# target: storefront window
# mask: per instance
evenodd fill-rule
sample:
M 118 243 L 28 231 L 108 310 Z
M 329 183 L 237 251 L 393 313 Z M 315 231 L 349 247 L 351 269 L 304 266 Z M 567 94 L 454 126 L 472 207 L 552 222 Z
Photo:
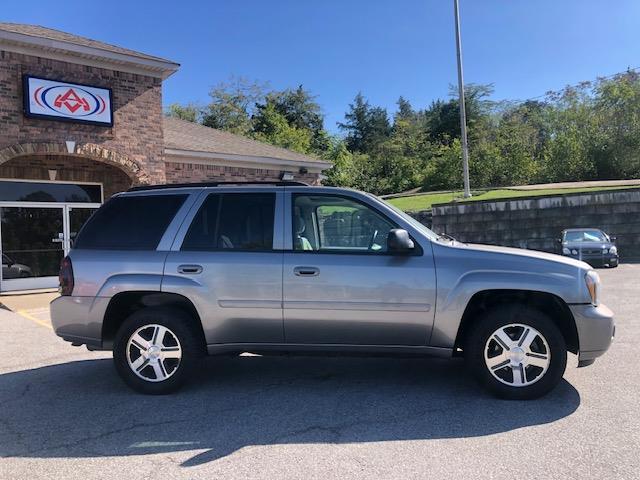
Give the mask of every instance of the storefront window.
M 32 182 L 8 180 L 0 180 L 0 201 L 39 202 L 91 203 L 102 203 L 102 198 L 101 185 L 91 185 L 41 182 Z
M 61 259 L 64 255 L 63 248 L 63 208 L 11 207 L 1 207 L 0 212 L 2 263 L 2 280 L 32 277 L 45 277 L 57 275 Z

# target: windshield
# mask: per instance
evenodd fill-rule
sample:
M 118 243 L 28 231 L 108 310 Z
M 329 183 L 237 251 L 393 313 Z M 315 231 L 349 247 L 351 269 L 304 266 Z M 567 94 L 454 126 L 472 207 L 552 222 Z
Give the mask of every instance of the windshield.
M 606 242 L 607 240 L 606 235 L 602 232 L 598 230 L 582 230 L 578 231 L 569 231 L 565 232 L 564 237 L 564 242 Z
M 438 235 L 421 223 L 403 211 L 386 201 L 372 194 L 368 194 L 372 197 L 379 202 L 392 209 L 396 213 L 403 218 L 406 222 L 410 224 L 416 229 L 423 233 L 431 240 L 438 240 Z

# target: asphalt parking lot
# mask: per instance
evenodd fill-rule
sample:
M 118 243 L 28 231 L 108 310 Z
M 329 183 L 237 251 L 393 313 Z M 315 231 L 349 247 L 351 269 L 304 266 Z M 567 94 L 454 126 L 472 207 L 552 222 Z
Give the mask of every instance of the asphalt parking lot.
M 51 332 L 46 311 L 40 306 L 22 307 L 19 314 L 0 308 L 0 479 L 46 478 L 65 479 L 116 478 L 306 478 L 495 478 L 640 479 L 640 370 L 636 364 L 640 339 L 640 264 L 624 264 L 615 270 L 599 270 L 604 283 L 603 300 L 617 314 L 617 337 L 611 350 L 591 367 L 576 370 L 577 358 L 571 355 L 564 382 L 546 398 L 528 402 L 499 401 L 485 394 L 465 373 L 461 362 L 435 359 L 392 359 L 277 357 L 208 358 L 193 383 L 176 395 L 150 398 L 131 392 L 117 377 L 108 353 L 91 353 L 63 342 Z

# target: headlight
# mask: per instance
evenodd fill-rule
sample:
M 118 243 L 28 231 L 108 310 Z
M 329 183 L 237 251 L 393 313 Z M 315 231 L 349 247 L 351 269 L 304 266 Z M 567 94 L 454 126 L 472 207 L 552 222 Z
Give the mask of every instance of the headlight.
M 577 255 L 578 253 L 579 252 L 575 249 L 571 250 L 571 252 L 573 255 Z
M 564 255 L 570 255 L 571 253 L 570 249 L 566 247 L 563 247 L 562 251 Z
M 617 248 L 616 246 L 612 246 L 609 250 L 609 253 L 612 254 L 617 254 Z
M 591 270 L 585 274 L 585 281 L 587 289 L 591 299 L 591 303 L 596 307 L 599 303 L 599 297 L 600 280 L 599 276 L 595 271 Z

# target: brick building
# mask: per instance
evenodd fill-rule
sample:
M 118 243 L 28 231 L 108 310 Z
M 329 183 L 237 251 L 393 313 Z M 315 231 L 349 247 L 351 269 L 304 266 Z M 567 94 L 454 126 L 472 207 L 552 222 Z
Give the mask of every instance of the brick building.
M 29 25 L 0 23 L 0 249 L 2 253 L 2 273 L 0 277 L 0 291 L 53 286 L 59 260 L 70 247 L 74 235 L 89 215 L 112 194 L 140 184 L 210 181 L 260 181 L 290 178 L 319 184 L 322 171 L 330 165 L 315 158 L 195 124 L 163 117 L 161 83 L 178 69 L 178 64 L 164 59 L 47 28 Z

